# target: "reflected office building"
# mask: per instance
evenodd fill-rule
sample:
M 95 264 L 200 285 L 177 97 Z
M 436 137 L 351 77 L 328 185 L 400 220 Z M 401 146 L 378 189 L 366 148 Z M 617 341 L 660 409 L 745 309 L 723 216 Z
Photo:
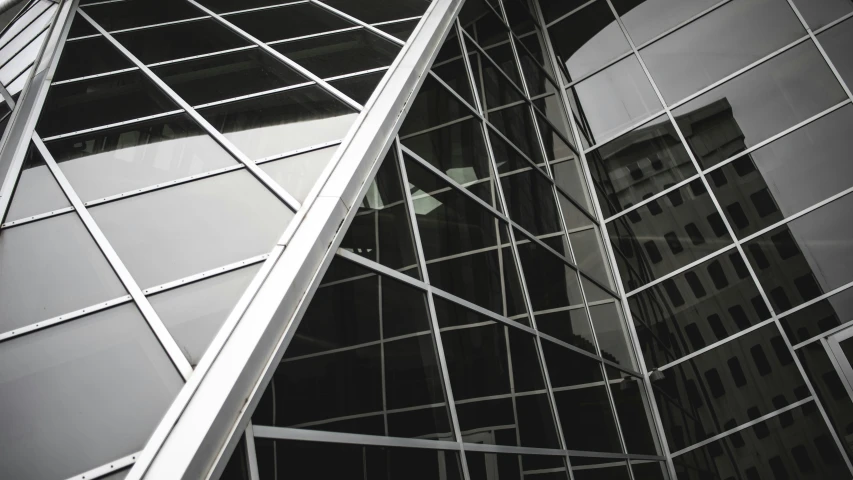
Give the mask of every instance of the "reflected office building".
M 837 0 L 22 0 L 0 7 L 0 479 L 43 480 L 196 479 L 523 480 L 853 480 L 853 93 L 853 1 Z

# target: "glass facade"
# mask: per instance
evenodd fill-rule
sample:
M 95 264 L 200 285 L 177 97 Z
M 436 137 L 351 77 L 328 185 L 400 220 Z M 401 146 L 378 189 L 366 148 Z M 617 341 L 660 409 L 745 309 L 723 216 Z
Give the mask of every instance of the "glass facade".
M 847 0 L 250 0 L 29 0 L 0 15 L 0 110 L 0 351 L 0 478 L 90 480 L 150 477 L 174 424 L 193 413 L 228 349 L 242 349 L 254 359 L 224 389 L 245 389 L 236 418 L 219 416 L 212 461 L 186 458 L 209 478 L 252 480 L 311 478 L 728 480 L 853 478 L 853 300 L 853 229 L 843 220 L 853 208 L 853 168 L 848 164 L 853 124 L 853 4 Z M 279 284 L 299 232 L 317 230 L 316 205 L 331 198 L 346 212 L 332 233 L 316 233 L 317 268 Z M 370 115 L 396 94 L 406 99 L 387 119 L 388 139 L 378 155 L 358 149 L 369 139 Z M 261 318 L 264 287 L 296 292 Z M 234 345 L 243 329 L 263 321 L 282 327 L 260 331 L 257 345 Z M 331 192 L 358 189 L 352 205 Z M 415 50 L 431 59 L 419 68 Z M 406 87 L 394 78 L 410 71 Z

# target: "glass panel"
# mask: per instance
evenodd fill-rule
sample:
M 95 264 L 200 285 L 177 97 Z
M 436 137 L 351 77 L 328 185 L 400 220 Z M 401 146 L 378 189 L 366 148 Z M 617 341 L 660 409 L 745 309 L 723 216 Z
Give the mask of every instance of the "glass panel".
M 611 216 L 641 201 L 646 197 L 657 193 L 695 174 L 696 170 L 683 144 L 679 139 L 672 124 L 666 116 L 661 116 L 649 123 L 617 138 L 603 146 L 587 154 L 588 161 L 599 202 L 606 216 Z
M 159 77 L 191 105 L 198 105 L 287 86 L 309 81 L 270 55 L 254 48 L 249 50 L 214 56 L 183 62 L 169 64 L 153 69 L 154 73 Z
M 669 480 L 668 468 L 665 462 L 657 462 L 643 461 L 631 461 L 630 464 L 635 479 L 640 480 Z
M 555 53 L 564 64 L 572 81 L 589 74 L 630 50 L 629 45 L 606 1 L 597 0 L 548 28 Z
M 657 455 L 661 454 L 656 447 L 651 425 L 651 413 L 646 404 L 646 392 L 641 379 L 622 374 L 621 382 L 611 385 L 611 390 L 628 453 L 636 454 Z M 650 480 L 655 477 L 639 477 L 644 480 Z
M 853 20 L 847 20 L 841 24 L 823 33 L 817 37 L 819 41 L 841 76 L 844 81 L 848 86 L 853 83 L 853 60 L 850 59 L 848 48 L 853 42 Z M 847 5 L 852 11 L 853 6 Z
M 37 131 L 42 137 L 46 137 L 134 119 L 176 109 L 176 105 L 158 89 L 140 71 L 136 71 L 65 84 L 51 86 L 38 122 Z M 80 115 L 84 110 L 87 115 Z
M 263 42 L 267 42 L 304 36 L 339 29 L 355 26 L 323 8 L 310 3 L 300 3 L 293 5 L 286 5 L 279 8 L 266 9 L 225 17 L 232 23 Z
M 782 312 L 845 284 L 851 280 L 851 265 L 853 242 L 853 227 L 842 219 L 847 218 L 853 206 L 853 196 L 848 195 L 751 241 L 744 246 L 750 261 L 776 312 Z
M 569 234 L 572 249 L 580 270 L 592 278 L 609 287 L 615 290 L 615 285 L 613 282 L 609 266 L 605 257 L 606 255 L 597 226 L 590 229 Z
M 54 76 L 54 81 L 57 81 L 103 73 L 134 66 L 131 62 L 103 37 L 99 36 L 65 43 Z M 125 3 L 139 3 L 131 1 Z
M 242 0 L 238 3 L 236 3 L 232 0 L 198 0 L 198 2 L 216 13 L 221 13 L 237 11 L 248 9 L 279 5 L 288 2 L 280 0 Z
M 200 110 L 201 114 L 244 153 L 253 160 L 343 138 L 355 119 L 356 112 L 317 86 L 310 86 L 275 94 L 249 99 Z
M 484 108 L 489 110 L 523 100 L 523 93 L 518 86 L 518 72 L 513 60 L 504 58 L 506 62 L 502 64 L 497 64 L 489 58 L 484 57 L 481 51 L 477 49 L 474 43 L 466 40 L 467 47 L 475 79 L 478 83 L 478 88 Z
M 705 347 L 769 318 L 770 314 L 740 255 L 735 249 L 699 265 L 629 298 L 629 305 L 635 325 L 640 325 L 666 336 L 667 348 L 674 349 L 679 357 Z M 675 359 L 664 352 L 651 352 L 644 348 L 644 355 L 649 371 Z M 657 345 L 649 344 L 648 348 L 657 349 Z
M 711 443 L 695 451 L 695 456 L 704 459 L 705 468 L 690 465 L 691 473 L 676 470 L 680 478 L 760 478 L 818 480 L 833 478 L 846 478 L 850 474 L 819 412 L 812 404 L 808 404 Z M 707 476 L 690 477 L 690 474 Z
M 350 0 L 324 0 L 325 3 L 366 23 L 375 23 L 411 17 L 423 15 L 430 3 L 422 0 L 396 0 L 392 3 L 385 0 L 359 0 L 357 3 Z
M 14 35 L 8 34 L 4 36 L 8 41 L 0 51 L 0 64 L 4 64 L 17 56 L 22 57 L 25 61 L 32 62 L 35 58 L 38 48 L 27 50 L 28 46 L 49 27 L 54 15 L 54 9 L 52 8 L 44 11 L 30 21 L 19 21 L 9 30 L 15 30 L 19 32 Z M 26 50 L 29 53 L 25 55 L 18 53 Z M 17 24 L 20 24 L 22 28 L 18 31 Z M 39 44 L 42 42 L 36 41 L 35 43 Z
M 400 282 L 381 276 L 339 258 L 334 260 L 326 277 L 353 276 L 320 286 L 253 417 L 255 424 L 272 425 L 366 434 L 451 439 L 452 435 L 424 293 Z M 425 415 L 416 422 L 402 422 L 395 428 L 391 417 L 407 414 L 414 410 Z M 353 416 L 366 419 L 376 416 L 375 426 L 340 421 Z M 389 417 L 384 427 L 382 417 Z
M 90 212 L 132 275 L 143 289 L 164 283 L 269 252 L 294 214 L 289 210 L 247 172 L 239 171 L 208 178 L 95 207 Z
M 325 78 L 381 67 L 389 66 L 395 59 L 400 48 L 396 45 L 366 30 L 351 31 L 294 41 L 276 45 L 273 47 L 292 60 L 321 78 Z
M 663 372 L 662 377 L 651 376 L 659 406 L 672 400 L 698 428 L 695 437 L 684 438 L 683 431 L 685 420 L 662 415 L 662 421 L 671 450 L 676 451 L 716 433 L 718 424 L 723 424 L 723 430 L 727 430 L 784 407 L 800 399 L 798 392 L 804 389 L 804 381 L 789 350 L 785 345 L 777 328 L 772 324 L 726 343 Z M 774 345 L 782 340 L 781 348 Z
M 501 182 L 509 216 L 523 228 L 534 235 L 544 235 L 561 231 L 561 226 L 552 184 L 547 179 L 545 175 L 534 169 L 529 169 L 526 171 L 502 177 Z
M 507 227 L 484 208 L 457 191 L 413 161 L 406 159 L 406 166 L 414 207 L 431 281 L 435 286 L 497 313 L 510 317 L 525 312 L 520 286 L 508 242 Z
M 85 202 L 203 173 L 236 164 L 235 160 L 211 138 L 187 115 L 181 114 L 72 137 L 47 143 L 47 147 L 80 198 Z
M 847 289 L 787 316 L 781 318 L 780 322 L 785 329 L 788 336 L 793 344 L 803 342 L 853 320 L 853 290 Z
M 853 186 L 853 165 L 847 161 L 847 152 L 853 151 L 853 139 L 849 134 L 849 126 L 853 124 L 853 107 L 847 106 L 828 115 L 746 156 L 739 158 L 711 175 L 714 192 L 739 237 L 744 237 L 769 226 L 816 203 Z
M 68 35 L 68 40 L 78 37 L 96 34 L 99 32 L 85 19 L 82 16 L 76 15 L 73 20 Z M 36 4 L 40 6 L 45 4 Z M 85 2 L 81 2 L 81 4 L 85 4 Z
M 850 426 L 853 422 L 853 403 L 846 389 L 845 384 L 829 357 L 823 345 L 819 342 L 815 342 L 799 349 L 797 353 L 805 371 L 809 378 L 834 430 L 838 436 L 848 456 L 851 454 L 851 440 L 849 434 Z
M 300 202 L 303 202 L 334 155 L 338 146 L 324 148 L 266 163 L 261 164 L 260 168 L 270 175 L 280 185 Z
M 461 464 L 457 453 L 428 449 L 393 449 L 365 446 L 278 440 L 257 438 L 256 445 L 260 478 L 264 480 L 304 480 L 321 478 L 326 479 L 349 479 L 364 478 L 380 480 L 388 480 L 405 478 L 415 480 L 432 480 L 437 479 L 458 480 L 462 478 Z
M 853 4 L 848 0 L 794 0 L 794 3 L 812 30 L 816 30 L 853 11 Z
M 68 478 L 138 451 L 142 448 L 183 384 L 181 378 L 149 328 L 133 305 L 125 305 L 5 342 L 0 350 L 0 404 L 6 406 L 0 412 L 0 422 L 4 426 L 0 435 L 0 460 L 5 475 L 11 478 Z
M 628 370 L 636 371 L 637 367 L 633 359 L 631 350 L 628 344 L 629 340 L 627 336 L 626 323 L 621 310 L 616 302 L 590 306 L 590 314 L 592 318 L 592 323 L 601 351 L 602 357 L 619 365 Z
M 539 0 L 540 7 L 543 13 L 544 18 L 546 22 L 552 22 L 561 16 L 566 14 L 575 9 L 585 4 L 586 0 Z
M 412 105 L 399 132 L 402 137 L 450 122 L 466 117 L 473 117 L 471 110 L 453 96 L 450 91 L 431 76 L 426 76 L 423 84 L 412 102 Z
M 585 80 L 576 85 L 569 93 L 570 99 L 577 103 L 578 114 L 583 129 L 587 131 L 592 143 L 596 143 L 611 136 L 658 111 L 662 108 L 659 100 L 635 56 L 630 56 Z
M 149 298 L 151 304 L 193 366 L 197 365 L 211 342 L 250 282 L 260 268 L 259 264 L 223 274 L 153 296 Z
M 175 2 L 171 0 L 131 0 L 120 2 L 110 2 L 87 7 L 83 10 L 89 15 L 107 31 L 111 31 L 186 19 L 205 15 L 202 11 L 187 3 Z
M 46 30 L 33 40 L 22 50 L 10 59 L 5 57 L 4 53 L 10 53 L 7 51 L 0 50 L 0 63 L 4 64 L 0 71 L 0 81 L 5 85 L 11 84 L 21 73 L 30 68 L 36 57 L 49 31 Z
M 407 41 L 413 32 L 415 28 L 419 23 L 419 19 L 406 20 L 408 21 L 379 25 L 376 27 L 382 31 L 392 35 L 400 40 Z
M 516 238 L 519 243 L 518 249 L 532 307 L 536 311 L 543 311 L 577 305 L 582 305 L 583 301 L 578 283 L 578 276 L 576 270 L 570 267 L 561 259 L 543 247 L 516 231 Z M 556 238 L 557 242 L 563 239 Z
M 386 156 L 342 242 L 341 247 L 386 266 L 403 272 L 416 278 L 420 279 L 413 234 L 396 156 L 392 149 Z
M 473 0 L 466 3 L 459 15 L 460 22 L 470 36 L 473 37 L 480 46 L 485 48 L 499 42 L 507 41 L 508 30 L 503 20 L 502 15 L 497 11 L 501 9 L 494 0 Z
M 488 119 L 492 125 L 510 141 L 532 162 L 541 166 L 545 161 L 535 129 L 529 106 L 525 104 L 515 106 L 488 113 Z M 496 137 L 490 130 L 490 136 Z M 513 151 L 511 155 L 517 156 Z
M 43 2 L 38 2 L 33 5 L 22 5 L 30 7 L 20 15 L 19 20 L 10 24 L 8 29 L 0 37 L 0 45 L 6 46 L 24 30 L 37 20 L 36 25 L 42 25 L 37 30 L 41 30 L 45 25 L 39 22 L 49 22 L 51 17 L 51 12 L 44 14 L 51 6 Z
M 71 206 L 64 193 L 56 181 L 38 150 L 31 144 L 23 161 L 20 174 L 5 220 L 7 222 L 17 220 Z
M 669 29 L 674 27 L 718 3 L 718 0 L 613 0 L 614 5 L 635 45 L 640 46 Z
M 545 384 L 534 336 L 491 321 L 487 318 L 436 296 L 435 303 L 437 318 L 442 331 L 441 335 L 462 435 L 465 441 L 490 444 L 550 448 L 559 448 L 555 425 L 545 391 Z M 529 391 L 532 395 L 516 396 Z
M 143 63 L 147 64 L 204 54 L 249 45 L 248 41 L 239 36 L 213 19 L 205 19 L 197 21 L 176 24 L 116 34 L 115 38 Z
M 382 71 L 335 80 L 327 82 L 349 97 L 362 105 L 366 104 L 386 72 Z
M 564 456 L 518 455 L 499 453 L 488 453 L 465 451 L 466 459 L 471 480 L 519 479 L 526 478 L 549 480 L 568 480 Z
M 760 142 L 781 131 L 844 100 L 846 96 L 814 45 L 809 42 L 805 42 L 687 103 L 674 110 L 673 115 L 703 168 L 708 168 L 737 153 Z
M 700 179 L 695 181 L 645 205 L 634 211 L 640 218 L 636 221 L 629 222 L 623 216 L 610 224 L 610 239 L 615 250 L 616 259 L 625 287 L 630 291 L 648 282 L 699 259 L 731 243 L 731 237 L 724 231 L 720 237 L 704 220 L 718 213 Z M 706 241 L 695 243 L 696 233 L 689 225 L 693 225 Z
M 0 330 L 6 332 L 125 295 L 124 289 L 81 221 L 72 213 L 4 230 L 0 238 L 0 322 Z
M 444 41 L 432 66 L 432 72 L 440 78 L 454 91 L 472 106 L 476 105 L 473 97 L 469 71 L 462 56 L 462 53 L 456 31 L 452 30 Z M 476 58 L 472 55 L 469 60 Z
M 572 473 L 575 480 L 630 480 L 627 463 L 625 460 L 610 458 L 593 458 L 571 457 L 572 467 Z
M 666 101 L 673 103 L 724 77 L 805 35 L 802 25 L 792 10 L 776 0 L 741 0 L 723 6 L 643 49 L 640 54 Z

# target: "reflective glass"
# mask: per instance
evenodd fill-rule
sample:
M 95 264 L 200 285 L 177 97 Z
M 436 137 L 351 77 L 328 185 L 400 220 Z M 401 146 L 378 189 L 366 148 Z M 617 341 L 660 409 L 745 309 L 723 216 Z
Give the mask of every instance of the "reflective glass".
M 853 205 L 853 197 L 848 195 L 765 234 L 751 241 L 744 246 L 751 263 L 776 312 L 782 312 L 843 285 L 851 281 L 851 264 L 853 244 L 853 225 L 841 220 L 848 217 Z
M 853 60 L 851 60 L 849 53 L 849 47 L 853 42 L 853 20 L 846 20 L 846 21 L 821 34 L 817 38 L 842 78 L 847 85 L 853 84 Z M 849 8 L 853 11 L 853 2 Z
M 539 49 L 532 53 L 528 48 L 528 45 L 533 43 L 537 36 L 532 36 L 533 38 L 526 43 L 513 37 L 513 42 L 515 45 L 519 58 L 521 68 L 530 97 L 547 93 L 555 93 L 557 89 L 549 68 L 546 72 L 542 65 L 542 53 L 539 42 L 533 44 Z M 513 2 L 514 5 L 520 5 L 520 3 Z
M 489 113 L 488 119 L 497 131 L 501 133 L 532 162 L 538 165 L 544 164 L 545 159 L 536 134 L 534 122 L 530 112 L 530 106 L 522 104 Z M 510 155 L 516 156 L 513 151 Z M 492 137 L 496 136 L 490 131 Z
M 18 79 L 24 71 L 28 71 L 36 58 L 44 41 L 47 37 L 49 31 L 45 30 L 28 44 L 18 53 L 10 59 L 5 55 L 7 51 L 0 50 L 0 64 L 4 64 L 0 69 L 0 81 L 5 85 L 10 85 Z
M 389 66 L 395 59 L 399 50 L 398 46 L 373 33 L 363 29 L 349 31 L 278 44 L 273 47 L 284 55 L 321 78 L 326 78 L 381 67 Z
M 469 71 L 462 56 L 462 52 L 460 46 L 455 30 L 453 30 L 444 41 L 432 66 L 432 72 L 442 80 L 455 92 L 473 107 L 475 104 L 472 89 Z M 469 54 L 469 61 L 477 57 Z
M 84 8 L 85 12 L 107 31 L 118 30 L 180 20 L 203 16 L 203 12 L 189 3 L 174 2 L 173 0 L 132 0 L 119 2 L 109 2 Z
M 523 228 L 534 235 L 544 235 L 561 231 L 560 220 L 552 184 L 548 181 L 546 176 L 537 170 L 529 169 L 523 172 L 502 176 L 501 183 L 509 216 Z
M 216 276 L 150 297 L 150 302 L 161 319 L 193 366 L 197 365 L 211 342 L 250 282 L 260 268 L 259 264 Z
M 220 168 L 235 165 L 236 161 L 185 114 L 181 114 L 160 119 L 150 120 L 50 142 L 46 146 L 80 198 L 85 202 L 207 172 Z
M 698 466 L 690 461 L 689 472 L 675 468 L 680 478 L 756 478 L 819 480 L 834 478 L 847 478 L 849 471 L 818 410 L 810 403 L 709 444 L 691 453 L 704 460 Z M 680 457 L 673 460 L 679 464 Z
M 485 317 L 446 300 L 435 297 L 435 305 L 452 389 L 463 438 L 480 443 L 548 448 L 559 448 L 554 420 L 544 389 L 545 383 L 534 337 L 524 332 L 490 321 Z M 535 392 L 530 395 L 516 396 L 526 392 Z
M 419 19 L 414 19 L 401 22 L 397 22 L 389 24 L 379 25 L 375 28 L 392 35 L 400 40 L 407 41 L 413 32 L 415 28 L 419 23 Z
M 616 259 L 625 287 L 630 291 L 646 283 L 703 257 L 731 243 L 731 237 L 726 234 L 718 237 L 704 219 L 718 213 L 701 181 L 696 180 L 635 210 L 640 217 L 638 222 L 629 222 L 624 216 L 609 224 L 611 241 L 616 252 Z M 693 224 L 707 241 L 694 243 L 688 226 Z
M 54 81 L 58 81 L 103 73 L 116 70 L 132 67 L 132 63 L 102 36 L 99 36 L 65 43 L 54 76 Z
M 853 4 L 848 0 L 794 0 L 794 3 L 812 30 L 816 30 L 853 11 Z
M 576 80 L 595 71 L 626 52 L 630 51 L 630 47 L 606 1 L 597 0 L 548 28 L 548 32 L 552 42 L 555 53 L 568 71 L 570 81 Z
M 435 345 L 432 337 L 425 294 L 408 285 L 376 274 L 337 258 L 326 273 L 335 276 L 356 275 L 320 286 L 253 417 L 255 424 L 286 426 L 333 431 L 398 436 L 428 436 L 435 439 L 451 439 L 452 433 L 446 407 L 442 405 L 445 401 Z M 403 426 L 408 430 L 421 429 L 406 434 L 389 426 L 387 432 L 382 425 L 382 417 L 400 409 L 417 410 L 430 419 Z M 367 418 L 378 417 L 378 426 L 340 423 L 343 419 L 354 415 Z
M 133 305 L 125 305 L 65 323 L 0 344 L 0 403 L 5 406 L 0 412 L 0 459 L 5 477 L 12 478 L 68 478 L 141 450 L 183 384 L 181 378 L 142 317 Z
M 473 117 L 471 110 L 461 102 L 446 88 L 431 76 L 426 76 L 421 88 L 415 97 L 399 132 L 402 137 L 450 122 L 466 117 Z
M 507 76 L 514 86 L 523 91 L 521 79 L 518 65 L 515 59 L 514 53 L 509 43 L 503 43 L 486 48 L 481 67 L 484 69 L 484 75 L 489 75 L 493 72 L 496 76 L 503 72 Z M 469 53 L 474 52 L 475 48 L 469 41 L 468 48 Z M 485 88 L 489 88 L 489 83 L 487 79 Z M 493 70 L 496 67 L 501 71 Z
M 94 207 L 90 211 L 101 229 L 128 269 L 142 288 L 147 288 L 269 252 L 293 216 L 292 212 L 247 172 L 239 171 L 216 176 Z
M 621 459 L 609 458 L 593 458 L 571 457 L 572 467 L 572 473 L 575 480 L 629 480 L 630 478 L 626 461 Z
M 663 425 L 671 450 L 676 451 L 718 432 L 716 424 L 723 424 L 723 430 L 727 430 L 784 407 L 800 399 L 797 392 L 804 386 L 804 380 L 800 374 L 789 349 L 785 346 L 778 329 L 772 324 L 719 346 L 692 359 L 664 371 L 661 378 L 651 377 L 658 403 L 674 402 L 698 426 L 695 437 L 684 438 L 683 431 L 685 420 L 669 416 L 662 416 Z M 775 346 L 781 341 L 781 346 Z
M 85 19 L 82 16 L 76 15 L 73 20 L 68 35 L 68 39 L 72 39 L 83 36 L 98 34 L 98 31 Z M 81 2 L 82 5 L 85 2 Z
M 780 321 L 793 344 L 803 342 L 853 320 L 853 290 L 847 289 L 787 316 L 781 318 Z
M 518 278 L 512 258 L 506 225 L 480 205 L 453 189 L 446 183 L 407 157 L 406 166 L 413 202 L 431 282 L 434 286 L 502 315 L 511 316 L 525 312 Z
M 513 60 L 502 58 L 506 62 L 499 64 L 494 62 L 499 61 L 484 57 L 482 52 L 476 48 L 474 42 L 466 41 L 472 68 L 474 72 L 474 77 L 478 83 L 477 87 L 481 96 L 482 105 L 488 110 L 493 109 L 523 100 L 523 93 L 519 86 L 518 72 Z M 489 52 L 501 53 L 491 48 Z M 508 48 L 508 44 L 503 47 Z
M 849 128 L 853 123 L 853 107 L 846 106 L 731 163 L 716 172 L 726 181 L 721 187 L 710 181 L 715 194 L 739 237 L 743 237 L 769 226 L 814 204 L 853 186 L 853 165 L 848 160 L 848 152 L 853 151 L 853 140 L 849 133 Z M 738 217 L 742 211 L 746 221 Z
M 6 332 L 125 295 L 124 289 L 99 249 L 76 214 L 71 213 L 4 230 L 0 239 L 0 330 Z
M 519 455 L 500 453 L 488 453 L 466 450 L 465 455 L 471 480 L 479 480 L 508 479 L 519 480 L 523 478 L 538 478 L 548 480 L 568 480 L 564 457 L 557 455 L 553 456 L 535 455 Z M 463 441 L 470 441 L 463 437 Z
M 844 100 L 846 96 L 814 45 L 809 42 L 805 42 L 685 104 L 672 111 L 676 120 L 698 160 L 705 169 L 757 143 Z
M 643 200 L 646 196 L 655 194 L 695 174 L 696 170 L 683 144 L 679 139 L 673 125 L 666 116 L 661 116 L 653 121 L 615 139 L 586 155 L 600 205 L 606 216 L 614 215 Z
M 385 0 L 359 0 L 357 3 L 350 0 L 323 0 L 323 3 L 327 4 L 366 23 L 376 23 L 423 15 L 429 5 L 429 1 L 419 0 L 396 0 L 392 3 Z
M 714 5 L 718 3 L 718 0 L 612 0 L 614 5 L 635 45 L 640 46 L 662 33 Z
M 151 69 L 159 77 L 180 96 L 193 106 L 255 93 L 309 81 L 270 55 L 255 48 L 254 49 L 213 56 L 184 62 L 173 63 Z
M 599 282 L 615 290 L 610 268 L 605 257 L 606 253 L 602 243 L 600 233 L 596 227 L 587 230 L 575 232 L 569 234 L 571 244 L 575 259 L 580 270 Z
M 258 8 L 279 5 L 283 3 L 290 3 L 289 0 L 240 0 L 239 3 L 232 0 L 198 0 L 198 3 L 210 9 L 215 13 L 222 13 L 246 10 L 247 9 Z
M 383 71 L 375 72 L 336 80 L 332 80 L 327 83 L 336 88 L 350 98 L 363 105 L 367 103 L 376 88 L 387 71 Z
M 303 202 L 337 150 L 337 146 L 332 146 L 261 164 L 260 168 L 267 173 L 289 193 L 299 201 Z
M 33 10 L 34 16 L 27 15 L 27 20 L 17 22 L 5 33 L 3 47 L 0 51 L 0 65 L 11 61 L 29 63 L 34 61 L 42 41 L 34 40 L 45 32 L 49 27 L 54 15 L 54 8 L 45 9 Z
M 53 176 L 38 150 L 32 144 L 23 160 L 20 174 L 4 222 L 8 222 L 48 212 L 70 206 L 67 198 Z
M 622 432 L 624 437 L 628 453 L 637 454 L 656 455 L 660 454 L 655 445 L 651 423 L 651 414 L 646 405 L 646 393 L 641 379 L 623 375 L 621 382 L 611 385 L 611 389 Z M 639 477 L 644 480 L 650 480 L 654 477 Z
M 576 306 L 569 310 L 562 310 L 545 313 L 535 313 L 537 327 L 540 332 L 597 355 L 593 337 L 586 310 L 583 306 Z
M 724 77 L 805 35 L 805 30 L 793 11 L 783 2 L 776 0 L 739 0 L 725 5 L 643 49 L 639 52 L 667 103 L 673 103 Z
M 458 453 L 427 449 L 382 448 L 378 447 L 265 439 L 257 438 L 256 445 L 260 480 L 350 479 L 363 478 L 373 480 L 394 480 L 404 478 L 414 480 L 432 480 L 436 479 L 459 480 L 463 477 Z
M 464 5 L 459 17 L 462 26 L 466 31 L 480 46 L 485 48 L 500 42 L 507 41 L 508 29 L 503 20 L 499 5 L 493 0 L 472 0 Z
M 543 16 L 546 22 L 552 22 L 561 16 L 566 14 L 575 9 L 587 3 L 585 0 L 539 0 L 540 7 L 543 13 Z
M 350 27 L 354 25 L 324 8 L 310 3 L 300 3 L 280 7 L 249 12 L 226 17 L 228 21 L 260 40 L 266 42 L 298 37 Z
M 257 159 L 343 138 L 358 114 L 349 107 L 317 86 L 310 86 L 279 93 L 225 104 L 200 110 L 201 114 L 228 139 L 250 158 Z
M 611 136 L 662 109 L 660 102 L 635 56 L 631 56 L 622 60 L 576 85 L 569 93 L 570 100 L 575 102 L 576 115 L 579 117 L 581 128 L 586 131 L 591 143 L 597 143 Z
M 143 63 L 147 64 L 204 54 L 248 45 L 250 43 L 213 19 L 201 20 L 115 34 L 115 38 Z
M 532 307 L 535 312 L 548 310 L 583 304 L 576 270 L 570 267 L 562 260 L 551 252 L 516 231 L 516 239 L 519 243 L 518 248 Z
M 17 21 L 8 25 L 9 28 L 2 32 L 0 36 L 0 45 L 5 46 L 10 44 L 11 40 L 15 38 L 35 21 L 44 22 L 48 22 L 52 12 L 44 13 L 51 9 L 49 4 L 41 2 L 37 2 L 32 5 L 23 4 L 28 9 L 22 11 L 21 15 Z M 43 27 L 43 24 L 38 23 L 42 26 L 39 30 Z M 18 14 L 14 12 L 13 16 Z M 48 18 L 41 18 L 45 16 Z
M 670 348 L 680 357 L 705 347 L 769 318 L 770 314 L 739 253 L 734 250 L 699 265 L 629 298 L 629 306 L 634 323 L 665 336 Z M 644 347 L 644 355 L 649 371 L 675 359 L 664 352 L 649 351 L 661 348 L 650 342 L 641 342 Z
M 51 86 L 48 93 L 36 130 L 43 138 L 124 121 L 177 109 L 177 106 L 139 71 L 136 71 L 65 84 Z M 85 111 L 87 115 L 80 115 L 80 111 Z
M 628 344 L 629 340 L 627 330 L 626 321 L 618 304 L 614 302 L 589 307 L 593 325 L 601 352 L 602 357 L 615 363 L 628 370 L 636 371 L 637 369 L 632 357 L 632 351 Z

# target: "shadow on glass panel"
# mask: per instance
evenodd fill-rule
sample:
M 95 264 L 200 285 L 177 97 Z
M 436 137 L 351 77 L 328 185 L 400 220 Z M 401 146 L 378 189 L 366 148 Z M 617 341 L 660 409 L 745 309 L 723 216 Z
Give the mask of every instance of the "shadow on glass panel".
M 379 447 L 306 442 L 257 438 L 256 445 L 260 480 L 356 479 L 387 480 L 409 479 L 414 480 L 462 480 L 462 468 L 458 453 L 429 449 L 383 448 Z
M 469 450 L 465 452 L 468 469 L 471 480 L 520 480 L 524 479 L 547 480 L 568 480 L 568 475 L 565 463 L 565 457 L 561 455 L 550 456 L 536 455 L 516 455 L 512 454 L 476 452 Z
M 255 425 L 270 425 L 363 434 L 442 439 L 453 439 L 429 318 L 425 294 L 415 288 L 375 273 L 337 257 L 331 265 L 262 398 L 253 418 Z
M 275 45 L 275 49 L 319 77 L 326 78 L 391 65 L 400 50 L 399 46 L 365 29 L 337 33 L 314 38 L 293 41 Z

